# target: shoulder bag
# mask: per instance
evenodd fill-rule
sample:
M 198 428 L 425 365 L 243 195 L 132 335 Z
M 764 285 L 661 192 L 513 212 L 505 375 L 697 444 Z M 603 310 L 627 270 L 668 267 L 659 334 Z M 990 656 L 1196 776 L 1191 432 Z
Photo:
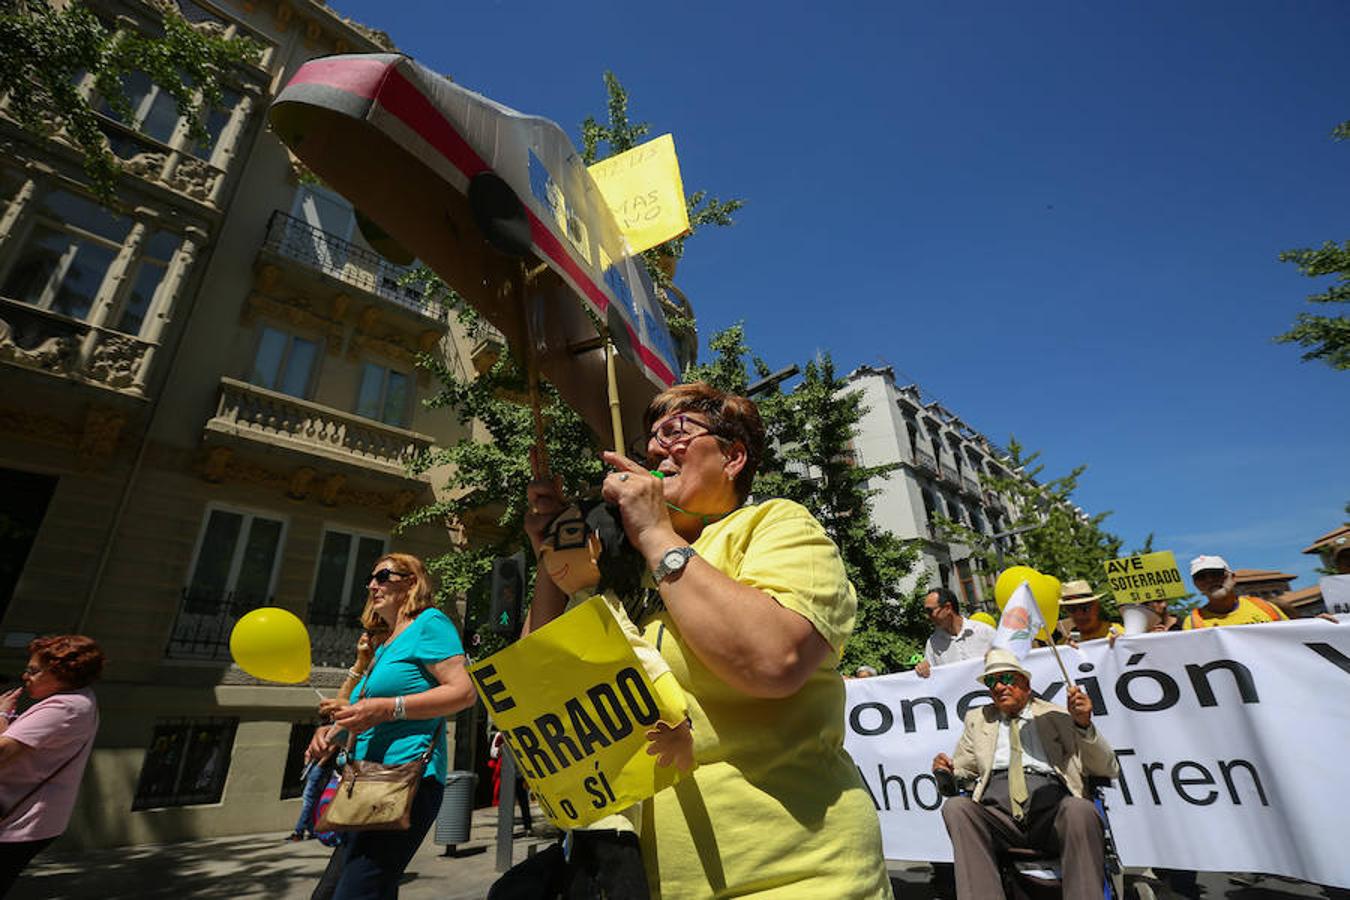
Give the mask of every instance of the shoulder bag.
M 354 831 L 407 830 L 410 826 L 412 804 L 426 767 L 444 731 L 446 720 L 442 717 L 426 751 L 417 758 L 402 764 L 394 765 L 354 759 L 355 734 L 350 734 L 347 743 L 347 759 L 340 772 L 337 789 L 315 826 L 315 832 Z M 370 680 L 368 675 L 359 700 L 364 699 Z

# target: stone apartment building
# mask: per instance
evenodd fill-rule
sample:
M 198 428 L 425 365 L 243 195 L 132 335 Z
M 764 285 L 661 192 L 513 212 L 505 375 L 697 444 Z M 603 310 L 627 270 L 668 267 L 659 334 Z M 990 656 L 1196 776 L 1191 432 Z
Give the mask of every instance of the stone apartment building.
M 265 127 L 269 101 L 304 60 L 336 52 L 390 50 L 387 39 L 308 0 L 94 0 L 98 15 L 153 30 L 165 8 L 175 6 L 198 28 L 248 36 L 265 48 L 261 62 L 229 72 L 225 106 L 209 114 L 205 143 L 191 140 L 171 98 L 145 77 L 126 80 L 134 118 L 102 121 L 111 149 L 124 162 L 115 210 L 93 199 L 76 152 L 58 138 L 36 139 L 0 116 L 0 526 L 0 669 L 12 683 L 26 661 L 25 645 L 36 634 L 83 632 L 101 641 L 111 661 L 98 691 L 103 721 L 66 843 L 105 846 L 290 828 L 298 811 L 300 756 L 312 726 L 317 687 L 335 687 L 351 660 L 368 567 L 387 548 L 438 555 L 469 535 L 430 527 L 391 534 L 400 513 L 435 496 L 436 477 L 411 475 L 405 464 L 428 447 L 463 435 L 453 416 L 431 414 L 418 402 L 436 387 L 412 363 L 417 352 L 436 352 L 464 373 L 473 365 L 474 343 L 445 313 L 398 279 L 404 273 L 365 246 L 346 201 L 307 179 Z M 307 622 L 314 643 L 310 685 L 261 685 L 230 664 L 227 637 L 236 618 L 261 604 L 285 607 Z
M 880 526 L 898 536 L 922 541 L 923 563 L 917 578 L 929 585 L 944 584 L 961 598 L 965 610 L 992 607 L 991 573 L 979 572 L 967 546 L 940 540 L 933 527 L 933 516 L 940 514 L 989 536 L 1005 531 L 1017 515 L 1008 498 L 982 486 L 981 475 L 1009 476 L 999 448 L 936 401 L 926 401 L 918 385 L 897 385 L 892 368 L 863 366 L 848 374 L 849 390 L 861 390 L 866 409 L 854 446 L 859 465 L 872 466 L 900 463 L 900 467 L 871 486 L 880 491 L 874 502 L 874 518 Z

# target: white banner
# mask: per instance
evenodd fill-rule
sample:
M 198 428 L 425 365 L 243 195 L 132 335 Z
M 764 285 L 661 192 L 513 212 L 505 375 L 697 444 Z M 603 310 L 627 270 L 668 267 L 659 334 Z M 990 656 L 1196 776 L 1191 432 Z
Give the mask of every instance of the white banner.
M 1060 653 L 1075 680 L 1093 698 L 1095 723 L 1120 758 L 1121 776 L 1105 794 L 1109 819 L 1123 864 L 1193 870 L 1263 872 L 1350 888 L 1350 853 L 1346 853 L 1343 826 L 1350 801 L 1350 771 L 1341 758 L 1350 748 L 1350 616 L 1337 625 L 1319 619 L 1123 637 L 1111 649 L 1103 639 Z M 939 812 L 941 799 L 930 771 L 936 753 L 953 754 L 967 709 L 989 702 L 987 691 L 977 680 L 983 663 L 968 661 L 935 668 L 927 680 L 910 673 L 847 681 L 846 744 L 878 808 L 887 859 L 951 861 L 951 846 Z M 1025 659 L 1036 693 L 1062 706 L 1065 692 L 1061 673 L 1048 649 L 1039 649 Z

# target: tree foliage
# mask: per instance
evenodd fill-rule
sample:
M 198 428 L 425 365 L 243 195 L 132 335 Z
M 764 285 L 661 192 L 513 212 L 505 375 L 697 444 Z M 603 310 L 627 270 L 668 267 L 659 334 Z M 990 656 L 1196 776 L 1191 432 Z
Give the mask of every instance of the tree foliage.
M 440 500 L 411 512 L 399 526 L 474 522 L 478 542 L 428 560 L 428 567 L 440 580 L 442 599 L 461 595 L 470 598 L 465 620 L 471 630 L 485 618 L 487 597 L 472 589 L 490 571 L 493 559 L 527 547 L 522 523 L 526 508 L 526 488 L 531 478 L 529 452 L 535 441 L 532 413 L 528 403 L 525 371 L 513 354 L 503 351 L 489 370 L 482 374 L 458 371 L 441 356 L 423 353 L 418 362 L 440 382 L 437 392 L 425 402 L 430 409 L 443 409 L 466 429 L 463 437 L 448 446 L 434 448 L 417 463 L 420 472 L 443 466 L 446 473 Z M 600 481 L 602 467 L 588 427 L 545 380 L 540 386 L 550 467 L 561 478 L 566 496 L 580 496 Z M 491 336 L 478 314 L 427 270 L 419 273 L 427 288 L 453 308 L 471 337 Z M 487 643 L 474 652 L 487 653 L 494 647 L 489 635 L 481 635 Z M 525 553 L 532 580 L 533 557 Z
M 120 166 L 101 131 L 101 120 L 90 100 L 77 87 L 83 73 L 92 75 L 97 93 L 118 117 L 130 118 L 133 113 L 123 92 L 123 77 L 141 71 L 174 98 L 180 115 L 187 119 L 193 139 L 206 138 L 203 115 L 222 102 L 221 76 L 233 65 L 257 61 L 262 49 L 245 37 L 224 38 L 208 29 L 194 27 L 172 6 L 164 3 L 154 8 L 164 10 L 158 32 L 148 33 L 108 24 L 79 1 L 58 9 L 43 0 L 0 0 L 0 89 L 10 100 L 9 114 L 27 131 L 45 137 L 61 132 L 82 154 L 94 191 L 106 202 L 113 197 Z
M 1350 370 L 1350 318 L 1343 313 L 1326 315 L 1303 312 L 1297 315 L 1294 326 L 1287 332 L 1274 338 L 1278 343 L 1296 343 L 1307 349 L 1301 356 L 1304 361 L 1321 360 L 1336 370 Z M 1335 281 L 1326 291 L 1309 295 L 1308 301 L 1315 304 L 1350 304 L 1350 240 L 1342 244 L 1327 240 L 1321 247 L 1296 248 L 1282 252 L 1279 256 L 1280 261 L 1293 263 L 1302 275 L 1312 278 L 1334 277 Z M 1331 135 L 1338 140 L 1350 139 L 1350 119 L 1337 125 Z
M 913 572 L 919 557 L 917 546 L 879 528 L 872 518 L 874 490 L 868 487 L 870 479 L 883 477 L 898 466 L 859 467 L 850 449 L 864 411 L 860 391 L 847 391 L 847 381 L 837 375 L 831 357 L 825 355 L 804 365 L 801 381 L 787 394 L 777 385 L 755 398 L 765 423 L 768 447 L 752 488 L 756 501 L 779 497 L 800 502 L 818 518 L 838 547 L 858 596 L 857 619 L 840 666 L 846 671 L 865 663 L 884 671 L 899 671 L 922 646 L 929 628 L 919 599 L 903 589 L 904 580 Z M 768 366 L 749 351 L 741 324 L 712 336 L 713 360 L 690 371 L 689 379 L 702 379 L 724 390 L 745 393 L 751 366 L 759 378 L 771 374 Z
M 1006 530 L 1030 529 L 1005 540 L 1001 568 L 1024 564 L 1064 581 L 1080 579 L 1088 581 L 1097 593 L 1110 597 L 1103 564 L 1120 556 L 1122 540 L 1101 527 L 1109 512 L 1087 517 L 1071 501 L 1086 466 L 1078 466 L 1065 475 L 1043 482 L 1039 481 L 1045 467 L 1037 462 L 1040 452 L 1028 453 L 1014 436 L 1008 442 L 1007 457 L 1001 461 L 1009 474 L 1001 475 L 981 474 L 982 487 L 1010 499 L 1012 516 Z M 994 577 L 999 572 L 999 549 L 990 536 L 944 516 L 934 514 L 934 528 L 943 539 L 967 546 L 980 569 Z M 1103 606 L 1112 611 L 1109 599 Z

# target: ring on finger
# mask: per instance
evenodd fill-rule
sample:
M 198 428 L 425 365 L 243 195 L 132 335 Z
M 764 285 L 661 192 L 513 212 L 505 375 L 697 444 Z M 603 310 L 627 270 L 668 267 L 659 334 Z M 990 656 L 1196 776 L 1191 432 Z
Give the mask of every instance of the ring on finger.
M 624 473 L 619 476 L 619 481 L 626 482 L 630 477 L 629 473 Z

